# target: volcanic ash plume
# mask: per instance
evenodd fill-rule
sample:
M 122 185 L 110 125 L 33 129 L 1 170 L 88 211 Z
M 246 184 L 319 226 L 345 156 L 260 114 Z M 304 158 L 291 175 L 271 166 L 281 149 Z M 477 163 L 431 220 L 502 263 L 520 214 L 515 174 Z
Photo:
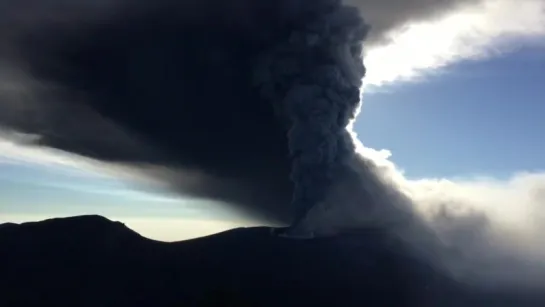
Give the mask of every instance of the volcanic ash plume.
M 352 159 L 355 154 L 354 146 L 346 128 L 359 104 L 361 81 L 365 71 L 362 59 L 362 43 L 368 28 L 363 22 L 355 8 L 335 5 L 325 12 L 319 12 L 307 23 L 292 31 L 285 41 L 275 46 L 262 55 L 254 78 L 260 92 L 275 108 L 276 113 L 287 130 L 289 154 L 292 162 L 291 178 L 294 184 L 293 204 L 297 211 L 296 221 L 301 219 L 307 211 L 317 203 L 323 202 L 334 181 L 338 180 L 348 160 Z
M 539 231 L 512 231 L 486 214 L 452 215 L 456 207 L 474 207 L 475 202 L 436 198 L 427 186 L 420 189 L 361 145 L 347 127 L 357 113 L 364 70 L 361 43 L 369 36 L 366 47 L 387 44 L 392 30 L 425 16 L 433 18 L 461 5 L 478 4 L 485 0 L 447 1 L 411 0 L 349 0 L 344 4 L 339 0 L 152 0 L 0 0 L 0 127 L 30 146 L 51 148 L 90 158 L 103 164 L 151 178 L 184 196 L 217 200 L 258 222 L 270 225 L 292 225 L 287 234 L 293 238 L 334 235 L 347 231 L 372 229 L 391 233 L 407 242 L 415 253 L 461 280 L 475 283 L 542 288 L 545 283 L 545 252 L 535 247 Z M 530 239 L 519 245 L 512 243 L 521 238 Z M 372 29 L 364 23 L 360 14 L 364 14 Z
M 2 21 L 9 25 L 0 35 L 2 46 L 0 56 L 4 63 L 2 78 L 11 85 L 0 92 L 0 126 L 34 136 L 36 145 L 51 147 L 129 168 L 161 180 L 171 188 L 189 196 L 219 200 L 262 222 L 285 225 L 300 220 L 313 205 L 324 200 L 332 185 L 346 169 L 345 165 L 354 155 L 354 146 L 346 128 L 359 104 L 359 91 L 364 73 L 361 44 L 369 29 L 356 9 L 335 0 L 228 1 L 210 0 L 202 1 L 158 2 L 110 0 L 101 2 L 81 1 L 68 3 L 58 0 L 20 2 L 4 0 L 9 12 Z

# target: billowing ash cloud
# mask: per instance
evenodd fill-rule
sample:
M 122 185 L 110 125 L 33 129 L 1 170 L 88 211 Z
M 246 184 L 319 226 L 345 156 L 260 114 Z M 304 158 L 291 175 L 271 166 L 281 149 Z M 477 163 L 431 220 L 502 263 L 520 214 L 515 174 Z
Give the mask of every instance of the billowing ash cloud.
M 342 5 L 340 1 L 183 1 L 176 3 L 162 0 L 156 3 L 113 0 L 98 2 L 29 1 L 4 1 L 7 29 L 2 33 L 3 87 L 0 108 L 0 125 L 19 132 L 39 136 L 37 144 L 60 149 L 104 161 L 134 166 L 150 175 L 162 178 L 183 193 L 222 200 L 239 206 L 248 213 L 270 222 L 289 223 L 324 198 L 342 162 L 354 154 L 352 142 L 345 128 L 359 103 L 359 90 L 364 72 L 361 43 L 368 29 L 355 8 Z
M 256 65 L 257 69 L 255 80 L 262 94 L 275 109 L 280 121 L 286 128 L 289 153 L 292 164 L 291 178 L 294 184 L 294 194 L 293 201 L 298 219 L 310 208 L 317 203 L 323 201 L 333 182 L 338 178 L 346 160 L 351 158 L 355 153 L 351 138 L 346 128 L 353 117 L 359 102 L 359 90 L 364 72 L 361 43 L 367 32 L 368 27 L 363 23 L 357 10 L 352 7 L 333 7 L 309 20 L 303 27 L 292 32 L 287 40 L 266 51 Z
M 531 286 L 545 285 L 545 263 L 528 268 L 528 260 L 537 258 L 517 255 L 500 240 L 484 246 L 493 230 L 488 216 L 477 213 L 454 219 L 445 201 L 433 204 L 438 208 L 448 208 L 431 215 L 419 206 L 426 202 L 413 196 L 415 187 L 361 146 L 346 127 L 353 120 L 359 105 L 359 90 L 365 71 L 362 62 L 362 43 L 365 37 L 370 45 L 382 44 L 390 31 L 410 21 L 437 16 L 458 5 L 478 4 L 482 1 L 385 0 L 381 1 L 346 1 L 360 10 L 336 0 L 195 0 L 177 1 L 79 0 L 0 0 L 0 124 L 4 129 L 17 131 L 27 142 L 134 169 L 165 182 L 183 194 L 220 200 L 233 204 L 260 221 L 284 224 L 295 222 L 290 235 L 332 235 L 342 231 L 373 227 L 393 232 L 412 244 L 416 252 L 460 279 L 513 285 L 532 272 Z M 475 251 L 467 257 L 462 251 Z
M 344 127 L 353 116 L 359 100 L 359 89 L 364 72 L 360 57 L 362 41 L 368 30 L 355 10 L 337 0 L 225 1 L 216 0 L 154 1 L 104 0 L 100 1 L 24 0 L 2 0 L 1 58 L 0 124 L 9 129 L 40 136 L 39 144 L 106 161 L 139 166 L 149 174 L 163 178 L 183 193 L 218 199 L 239 205 L 253 215 L 272 222 L 289 223 L 295 215 L 301 215 L 326 192 L 341 161 L 353 154 L 352 145 Z M 399 4 L 394 12 L 389 1 L 352 1 L 347 3 L 360 7 L 374 24 L 371 40 L 376 41 L 390 30 L 412 19 L 437 13 L 452 7 L 457 1 L 447 1 L 444 5 L 422 0 Z M 297 206 L 289 205 L 293 195 Z

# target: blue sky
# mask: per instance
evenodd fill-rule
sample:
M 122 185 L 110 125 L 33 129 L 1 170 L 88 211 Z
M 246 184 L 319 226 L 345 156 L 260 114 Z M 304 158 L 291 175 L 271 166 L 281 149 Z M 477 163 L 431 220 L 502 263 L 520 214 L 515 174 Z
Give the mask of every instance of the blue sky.
M 450 66 L 439 73 L 429 75 L 417 82 L 405 82 L 381 87 L 365 94 L 363 108 L 355 127 L 363 143 L 372 148 L 386 148 L 393 152 L 392 160 L 411 177 L 452 177 L 474 175 L 505 177 L 520 171 L 534 171 L 545 170 L 545 142 L 543 134 L 545 129 L 545 52 L 542 48 L 532 47 L 484 60 L 465 60 Z
M 421 203 L 443 203 L 445 199 L 464 199 L 464 207 L 499 210 L 498 203 L 514 218 L 525 218 L 537 206 L 545 203 L 545 142 L 541 135 L 545 130 L 545 55 L 545 5 L 538 1 L 521 2 L 512 0 L 500 0 L 501 5 L 480 6 L 468 10 L 454 11 L 438 19 L 421 21 L 400 30 L 388 44 L 367 49 L 365 60 L 368 71 L 362 111 L 353 129 L 367 148 L 389 150 L 393 156 L 387 162 L 390 168 L 412 190 L 415 201 Z M 82 214 L 100 214 L 122 221 L 147 236 L 163 240 L 185 239 L 251 223 L 240 219 L 228 210 L 210 202 L 190 200 L 160 191 L 153 193 L 138 192 L 131 183 L 112 176 L 99 175 L 71 163 L 67 164 L 54 153 L 20 148 L 0 139 L 0 222 L 34 220 L 48 217 Z
M 96 214 L 120 216 L 138 216 L 182 218 L 210 218 L 211 216 L 221 218 L 233 218 L 233 214 L 212 202 L 186 199 L 172 193 L 158 189 L 146 192 L 141 189 L 139 184 L 97 172 L 77 169 L 61 165 L 50 166 L 31 162 L 16 163 L 5 160 L 0 163 L 0 209 L 5 212 L 10 212 L 24 214 Z M 206 214 L 213 211 L 212 215 Z
M 191 200 L 164 191 L 144 192 L 138 190 L 136 183 L 99 173 L 60 164 L 47 165 L 30 161 L 18 161 L 4 158 L 0 160 L 0 222 L 23 222 L 55 217 L 96 214 L 123 222 L 133 229 L 151 238 L 168 241 L 172 241 L 196 237 L 248 224 L 227 208 L 206 200 Z

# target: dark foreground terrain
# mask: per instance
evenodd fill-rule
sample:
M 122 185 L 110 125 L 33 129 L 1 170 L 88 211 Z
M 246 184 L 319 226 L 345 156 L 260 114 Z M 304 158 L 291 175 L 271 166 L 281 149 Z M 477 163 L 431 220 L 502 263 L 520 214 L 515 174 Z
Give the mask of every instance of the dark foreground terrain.
M 269 228 L 238 229 L 198 239 L 173 243 L 164 243 L 146 239 L 118 222 L 114 222 L 99 216 L 83 216 L 30 223 L 0 225 L 0 307 L 21 306 L 148 306 L 152 307 L 169 306 L 340 306 L 464 306 L 545 306 L 545 299 L 536 295 L 488 293 L 471 290 L 455 283 L 404 253 L 401 245 L 380 232 L 370 232 L 333 239 L 293 240 L 271 236 Z

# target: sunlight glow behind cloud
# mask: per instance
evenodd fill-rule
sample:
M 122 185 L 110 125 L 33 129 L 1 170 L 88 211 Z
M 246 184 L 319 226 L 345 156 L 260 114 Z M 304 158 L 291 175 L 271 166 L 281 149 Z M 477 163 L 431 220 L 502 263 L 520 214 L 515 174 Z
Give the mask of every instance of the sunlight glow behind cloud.
M 545 39 L 545 1 L 539 0 L 487 0 L 482 5 L 466 7 L 458 11 L 451 12 L 439 19 L 412 23 L 390 34 L 391 42 L 385 45 L 370 47 L 365 56 L 365 61 L 368 71 L 364 81 L 367 85 L 378 86 L 397 81 L 405 81 L 424 76 L 433 72 L 437 69 L 461 60 L 482 58 L 507 52 L 519 46 L 525 41 L 539 42 L 540 39 Z

